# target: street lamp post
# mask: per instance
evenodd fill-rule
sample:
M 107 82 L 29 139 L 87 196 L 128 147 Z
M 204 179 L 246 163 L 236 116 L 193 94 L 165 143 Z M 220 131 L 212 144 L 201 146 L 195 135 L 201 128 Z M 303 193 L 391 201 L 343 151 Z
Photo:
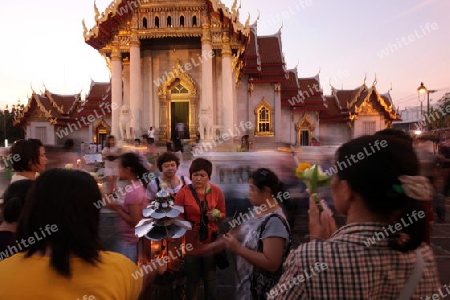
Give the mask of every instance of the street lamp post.
M 428 120 L 429 120 L 430 108 L 430 101 L 429 97 L 430 93 L 434 93 L 438 91 L 436 90 L 430 90 L 425 87 L 423 82 L 421 82 L 421 84 L 417 89 L 418 93 L 421 94 L 427 94 L 427 111 L 426 115 L 428 116 Z M 421 111 L 422 109 L 422 100 L 421 102 Z M 430 128 L 430 124 L 428 124 L 427 127 Z
M 8 147 L 8 143 L 6 131 L 6 113 L 8 110 L 8 105 L 6 105 L 4 110 L 3 111 L 3 120 L 4 136 L 4 147 Z

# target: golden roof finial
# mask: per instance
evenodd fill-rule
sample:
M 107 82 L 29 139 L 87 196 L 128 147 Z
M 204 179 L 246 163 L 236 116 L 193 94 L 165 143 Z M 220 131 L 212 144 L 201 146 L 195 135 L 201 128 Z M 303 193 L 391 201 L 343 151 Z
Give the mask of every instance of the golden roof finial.
M 94 1 L 94 5 L 95 17 L 96 22 L 99 18 L 100 14 L 98 8 L 96 4 L 96 1 Z
M 250 13 L 248 13 L 248 17 L 245 23 L 245 27 L 249 27 L 250 23 Z
M 389 88 L 388 93 L 393 90 L 392 83 L 391 81 L 390 90 Z
M 232 5 L 231 9 L 233 13 L 237 10 L 237 0 L 234 0 L 233 4 Z
M 365 71 L 365 75 L 363 83 L 365 86 L 366 83 L 367 75 Z
M 82 21 L 83 30 L 83 34 L 85 38 L 85 40 L 88 32 L 88 30 L 86 26 L 84 18 Z
M 375 77 L 373 82 L 373 86 L 375 86 L 377 83 L 377 76 L 375 72 Z

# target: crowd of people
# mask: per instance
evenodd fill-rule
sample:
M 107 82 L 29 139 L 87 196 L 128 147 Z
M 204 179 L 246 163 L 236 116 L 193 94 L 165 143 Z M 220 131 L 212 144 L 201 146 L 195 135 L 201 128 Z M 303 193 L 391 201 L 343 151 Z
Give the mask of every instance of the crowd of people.
M 118 179 L 128 184 L 123 203 L 108 202 L 105 206 L 117 214 L 119 242 L 115 251 L 103 251 L 99 234 L 100 211 L 95 204 L 103 197 L 95 180 L 87 171 L 56 168 L 45 170 L 46 160 L 44 146 L 37 140 L 19 140 L 12 145 L 10 154 L 19 154 L 20 160 L 12 164 L 15 172 L 11 183 L 4 192 L 2 205 L 3 221 L 0 226 L 0 299 L 85 299 L 138 299 L 154 285 L 154 279 L 166 272 L 163 266 L 136 277 L 143 268 L 138 257 L 138 241 L 133 229 L 143 217 L 142 212 L 162 188 L 167 190 L 176 205 L 184 208 L 180 218 L 189 221 L 193 229 L 185 233 L 185 242 L 194 245 L 184 253 L 184 267 L 175 283 L 179 299 L 199 299 L 200 282 L 203 282 L 204 299 L 218 299 L 216 271 L 226 250 L 235 257 L 236 299 L 417 299 L 438 293 L 441 287 L 433 254 L 428 242 L 434 203 L 442 202 L 442 195 L 437 192 L 444 184 L 440 177 L 429 178 L 423 175 L 418 157 L 408 136 L 396 130 L 386 130 L 350 140 L 339 147 L 335 156 L 336 162 L 345 161 L 380 141 L 388 145 L 345 168 L 338 168 L 331 182 L 331 191 L 336 212 L 346 216 L 346 225 L 339 227 L 326 201 L 321 201 L 321 211 L 315 202 L 315 195 L 311 195 L 309 207 L 309 241 L 293 249 L 291 230 L 278 195 L 286 193 L 275 171 L 267 168 L 257 168 L 249 177 L 249 217 L 239 226 L 222 233 L 218 225 L 227 217 L 226 200 L 219 186 L 211 182 L 213 165 L 207 158 L 196 158 L 190 163 L 189 174 L 179 174 L 180 158 L 173 152 L 163 152 L 149 165 L 148 157 L 137 151 L 124 151 L 117 148 L 112 135 L 102 153 L 110 186 L 107 194 L 113 193 Z M 445 210 L 436 209 L 438 220 L 445 220 Z M 158 176 L 148 176 L 158 168 Z

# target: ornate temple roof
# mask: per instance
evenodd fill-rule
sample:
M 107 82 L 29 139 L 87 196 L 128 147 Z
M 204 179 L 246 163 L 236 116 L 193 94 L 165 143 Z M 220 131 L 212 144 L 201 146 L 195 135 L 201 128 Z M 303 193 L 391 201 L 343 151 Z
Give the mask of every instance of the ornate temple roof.
M 380 95 L 376 88 L 376 81 L 374 81 L 373 85 L 369 88 L 364 84 L 354 89 L 349 90 L 337 89 L 332 87 L 332 96 L 326 96 L 327 103 L 331 111 L 320 111 L 320 119 L 324 122 L 329 122 L 327 123 L 350 121 L 362 113 L 381 113 L 389 122 L 400 120 L 400 117 L 394 106 L 389 93 Z
M 281 82 L 281 100 L 282 106 L 302 106 L 303 99 L 301 99 L 300 92 L 299 94 L 300 89 L 298 80 L 297 69 L 291 69 L 287 71 L 288 76 L 288 80 Z
M 57 127 L 64 127 L 71 123 L 75 123 L 80 117 L 90 115 L 96 116 L 102 114 L 100 109 L 104 103 L 111 102 L 111 98 L 110 83 L 104 83 L 92 82 L 89 94 L 84 102 L 81 101 L 81 94 L 65 95 L 56 94 L 52 93 L 46 89 L 43 93 L 39 94 L 33 91 L 32 94 L 22 112 L 14 120 L 13 125 L 17 127 L 25 126 L 27 122 L 31 121 L 35 118 L 44 120 Z M 102 115 L 109 116 L 111 112 Z M 99 111 L 95 115 L 95 110 Z
M 281 98 L 282 106 L 289 106 L 296 110 L 309 111 L 319 111 L 327 109 L 327 105 L 324 99 L 323 92 L 320 84 L 320 80 L 318 74 L 316 76 L 308 78 L 298 78 L 297 69 L 288 70 L 288 80 L 281 83 Z
M 113 0 L 104 12 L 100 13 L 94 2 L 95 20 L 95 25 L 90 29 L 87 28 L 84 21 L 82 23 L 85 42 L 94 48 L 104 53 L 108 53 L 111 49 L 107 49 L 116 36 L 126 36 L 130 34 L 133 26 L 135 27 L 138 38 L 188 37 L 202 37 L 202 31 L 201 14 L 210 16 L 220 20 L 221 23 L 226 24 L 230 34 L 238 40 L 245 42 L 250 32 L 249 17 L 245 25 L 241 24 L 239 20 L 239 9 L 235 0 L 231 10 L 218 0 L 183 0 L 179 1 L 169 0 L 164 1 L 150 0 L 144 0 L 140 1 L 132 0 Z M 129 23 L 133 15 L 138 14 L 140 19 L 146 16 L 139 12 L 150 11 L 151 10 L 156 12 L 177 11 L 188 10 L 198 12 L 199 16 L 198 24 L 190 28 L 171 26 L 166 27 L 152 26 L 145 26 Z M 216 28 L 222 31 L 222 28 Z M 120 37 L 118 41 L 120 44 Z
M 329 109 L 321 111 L 319 115 L 320 121 L 322 123 L 345 123 L 349 121 L 349 115 L 348 111 L 342 109 L 338 100 L 335 95 L 328 95 L 324 96 L 325 102 L 326 100 L 327 108 Z
M 327 109 L 327 105 L 325 100 L 323 96 L 323 92 L 320 84 L 319 73 L 316 76 L 308 78 L 299 78 L 298 80 L 300 89 L 300 93 L 304 96 L 305 101 L 304 102 L 304 106 L 303 110 L 308 111 L 321 111 Z
M 72 120 L 70 116 L 74 111 L 81 98 L 81 94 L 69 95 L 65 95 L 53 94 L 46 89 L 44 93 L 38 94 L 32 91 L 32 94 L 22 112 L 13 120 L 13 125 L 17 127 L 23 126 L 27 122 L 34 117 L 40 118 L 45 120 L 56 126 L 65 126 L 67 122 Z
M 243 74 L 247 74 L 251 76 L 254 75 L 258 76 L 261 71 L 261 63 L 258 46 L 257 40 L 256 25 L 252 25 L 247 43 L 245 52 L 244 57 L 244 65 Z
M 72 117 L 75 119 L 79 119 L 84 116 L 85 117 L 91 115 L 97 118 L 100 117 L 110 117 L 111 113 L 109 108 L 111 104 L 111 86 L 110 82 L 96 82 L 92 81 L 91 84 L 89 93 L 86 97 L 85 101 L 81 103 L 77 109 L 74 113 Z
M 281 30 L 276 33 L 277 34 L 266 36 L 256 36 L 256 27 L 251 31 L 251 35 L 248 42 L 249 52 L 248 54 L 246 48 L 246 63 L 244 67 L 243 73 L 250 76 L 249 82 L 257 83 L 258 82 L 281 82 L 289 80 L 289 76 L 286 70 L 284 56 L 282 51 Z

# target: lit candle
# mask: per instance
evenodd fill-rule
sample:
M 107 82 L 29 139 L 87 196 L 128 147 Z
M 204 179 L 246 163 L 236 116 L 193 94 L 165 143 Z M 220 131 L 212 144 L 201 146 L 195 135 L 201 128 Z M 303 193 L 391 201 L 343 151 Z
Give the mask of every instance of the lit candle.
M 77 161 L 77 168 L 81 168 L 80 167 L 81 160 L 79 158 Z

